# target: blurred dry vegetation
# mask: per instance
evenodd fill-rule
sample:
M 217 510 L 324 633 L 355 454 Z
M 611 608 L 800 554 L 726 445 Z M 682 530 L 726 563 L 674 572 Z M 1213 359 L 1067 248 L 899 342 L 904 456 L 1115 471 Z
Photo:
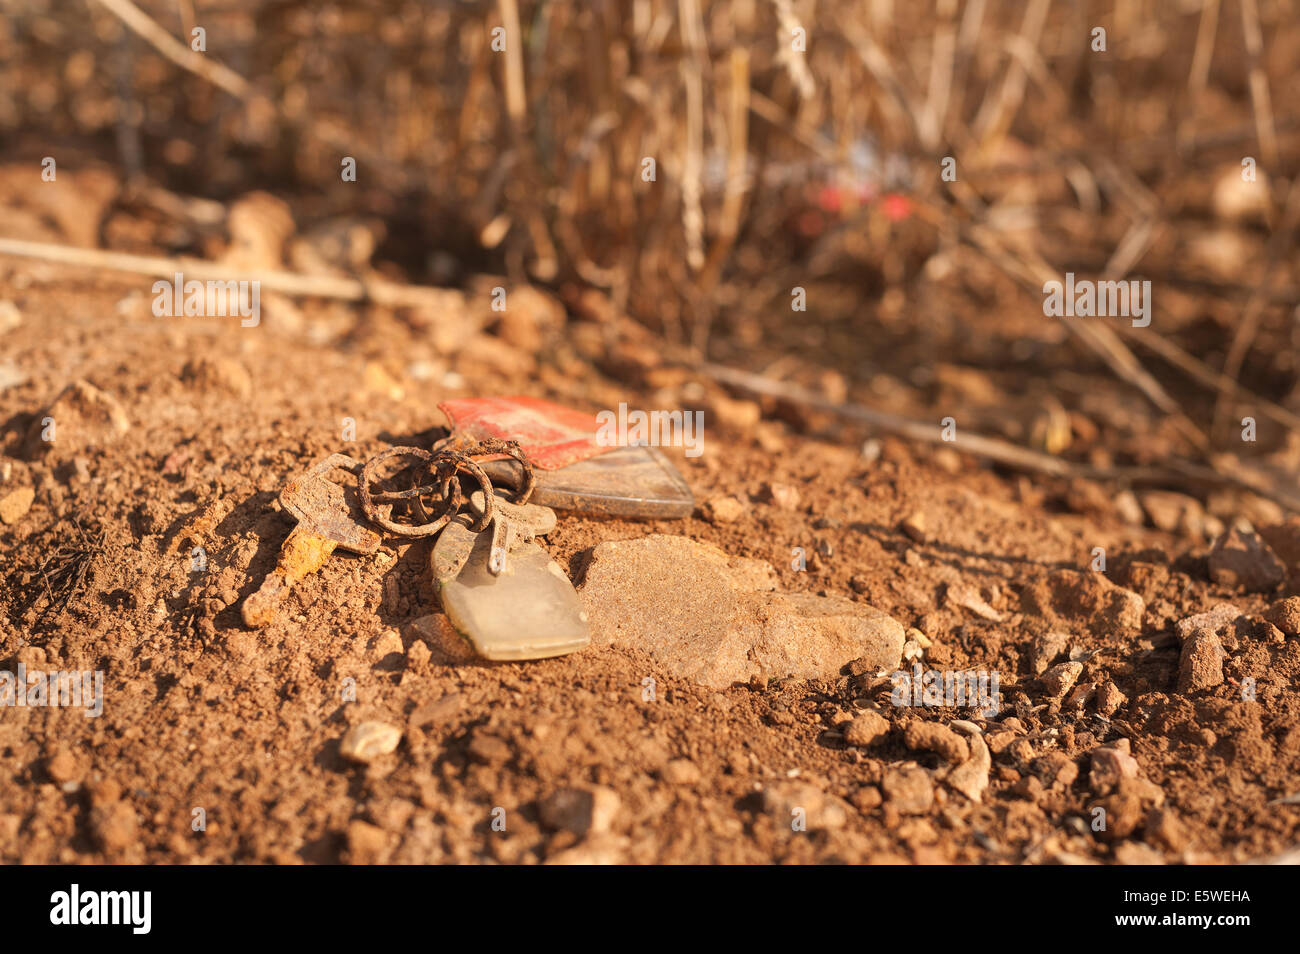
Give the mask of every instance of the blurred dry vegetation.
M 628 315 L 671 349 L 802 385 L 823 398 L 924 416 L 958 412 L 977 429 L 1095 468 L 1187 458 L 1270 483 L 1300 461 L 1295 243 L 1300 137 L 1292 96 L 1299 88 L 1300 24 L 1296 0 L 969 0 L 638 0 L 330 3 L 300 0 L 140 0 L 139 9 L 185 46 L 195 25 L 206 30 L 206 51 L 184 70 L 122 24 L 119 0 L 0 0 L 0 160 L 26 166 L 56 152 L 68 168 L 106 166 L 124 187 L 90 245 L 155 254 L 203 254 L 223 225 L 219 209 L 255 189 L 287 201 L 299 228 L 345 218 L 375 223 L 366 257 L 389 278 L 423 284 L 466 285 L 484 271 L 551 288 L 578 321 Z M 1143 330 L 1118 319 L 1045 319 L 1041 283 L 1064 273 L 1153 281 L 1154 322 Z M 180 198 L 189 218 L 140 209 L 145 184 Z M 1259 419 L 1259 447 L 1241 450 L 1239 418 Z M 358 182 L 340 183 L 341 156 L 357 158 Z M 1242 183 L 1242 157 L 1257 161 L 1258 182 Z M 806 288 L 808 311 L 791 311 L 792 288 Z M 941 181 L 941 160 L 955 157 L 957 181 Z M 505 26 L 506 50 L 492 49 L 493 28 Z M 1105 52 L 1093 50 L 1095 27 L 1105 28 Z

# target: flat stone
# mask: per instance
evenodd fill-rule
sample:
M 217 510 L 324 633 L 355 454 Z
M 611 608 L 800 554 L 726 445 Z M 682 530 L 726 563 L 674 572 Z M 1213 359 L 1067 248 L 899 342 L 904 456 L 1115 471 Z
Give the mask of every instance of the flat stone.
M 1249 592 L 1265 592 L 1273 589 L 1285 580 L 1286 569 L 1283 563 L 1257 534 L 1234 527 L 1216 538 L 1208 557 L 1208 566 L 1211 579 L 1222 585 L 1242 588 Z
M 381 756 L 394 752 L 402 738 L 401 730 L 390 724 L 374 721 L 361 722 L 352 728 L 344 735 L 340 747 L 340 752 L 345 758 L 362 763 L 368 763 Z
M 874 710 L 866 710 L 852 719 L 843 729 L 843 736 L 847 744 L 858 747 L 866 747 L 889 731 L 890 724 L 884 717 Z
M 24 517 L 30 509 L 35 499 L 35 490 L 30 487 L 20 487 L 0 497 L 0 522 L 7 524 L 14 524 Z
M 793 781 L 775 783 L 764 788 L 761 797 L 762 808 L 777 827 L 795 831 L 832 830 L 844 827 L 848 820 L 848 810 L 846 804 L 836 797 L 829 795 L 816 786 L 808 782 Z
M 1206 632 L 1214 635 L 1224 626 L 1233 622 L 1242 615 L 1237 606 L 1221 602 L 1208 611 L 1185 618 L 1175 624 L 1175 630 L 1180 642 L 1184 642 L 1197 632 Z
M 1118 789 L 1122 779 L 1137 777 L 1139 772 L 1139 765 L 1130 753 L 1127 739 L 1123 739 L 1121 744 L 1114 744 L 1095 747 L 1090 754 L 1090 771 L 1089 780 L 1093 792 L 1099 795 L 1103 795 Z
M 587 612 L 593 644 L 634 648 L 648 653 L 671 674 L 717 689 L 755 678 L 821 678 L 834 676 L 848 662 L 861 658 L 867 666 L 891 671 L 899 666 L 905 637 L 904 626 L 884 612 L 846 598 L 773 592 L 775 571 L 763 561 L 732 558 L 718 548 L 679 536 L 653 535 L 641 539 L 603 543 L 593 549 L 579 592 Z
M 1176 691 L 1182 693 L 1210 688 L 1224 682 L 1223 665 L 1225 653 L 1218 637 L 1211 633 L 1200 631 L 1191 636 L 1183 645 L 1180 661 Z
M 891 768 L 885 772 L 882 784 L 886 803 L 895 808 L 899 813 L 907 815 L 924 814 L 929 811 L 934 801 L 933 784 L 928 773 L 920 766 L 902 766 Z
M 1277 602 L 1270 606 L 1263 617 L 1288 636 L 1300 635 L 1300 597 L 1292 596 Z
M 744 503 L 734 496 L 726 496 L 707 501 L 702 508 L 704 518 L 715 525 L 735 522 L 745 515 L 746 509 Z
M 621 799 L 614 790 L 601 786 L 566 787 L 556 791 L 541 800 L 538 805 L 538 817 L 547 828 L 569 832 L 580 838 L 588 834 L 599 835 L 609 832 L 621 805 Z
M 53 449 L 59 457 L 70 456 L 90 447 L 114 442 L 130 430 L 130 422 L 122 406 L 115 398 L 84 380 L 77 380 L 65 387 L 50 405 L 37 414 L 27 434 L 24 446 L 26 456 L 34 456 Z

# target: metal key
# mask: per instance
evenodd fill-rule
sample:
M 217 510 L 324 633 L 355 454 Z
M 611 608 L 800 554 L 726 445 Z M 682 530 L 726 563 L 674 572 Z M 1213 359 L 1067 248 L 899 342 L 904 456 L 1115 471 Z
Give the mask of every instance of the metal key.
M 494 578 L 507 572 L 508 554 L 516 548 L 552 531 L 556 525 L 556 514 L 548 508 L 530 504 L 518 505 L 499 497 L 494 497 L 490 544 L 488 549 L 487 570 Z M 477 536 L 462 523 L 450 532 L 438 548 L 438 559 L 435 564 L 435 574 L 439 580 L 449 579 L 458 574 L 474 548 Z M 471 495 L 470 508 L 476 517 L 481 517 L 484 511 L 485 503 L 483 492 L 475 490 Z
M 434 544 L 431 561 L 442 607 L 453 626 L 479 656 L 493 660 L 527 660 L 562 655 L 585 647 L 590 639 L 586 613 L 565 571 L 532 540 L 555 527 L 554 511 L 533 504 L 515 505 L 497 498 L 493 501 L 494 525 L 477 532 L 471 527 L 478 522 L 467 509 L 456 515 L 444 528 Z M 482 517 L 484 500 L 480 491 L 469 505 Z M 507 565 L 500 560 L 500 550 L 509 554 Z
M 329 479 L 329 475 L 335 468 L 355 473 L 360 469 L 359 463 L 346 455 L 334 454 L 313 466 L 308 472 L 290 481 L 281 491 L 279 498 L 284 509 L 297 519 L 297 524 L 283 544 L 276 568 L 266 577 L 259 589 L 243 602 L 242 615 L 245 624 L 257 628 L 268 626 L 276 619 L 280 605 L 295 583 L 320 569 L 336 548 L 364 554 L 375 553 L 380 543 L 379 535 L 363 526 L 355 500 L 355 491 Z

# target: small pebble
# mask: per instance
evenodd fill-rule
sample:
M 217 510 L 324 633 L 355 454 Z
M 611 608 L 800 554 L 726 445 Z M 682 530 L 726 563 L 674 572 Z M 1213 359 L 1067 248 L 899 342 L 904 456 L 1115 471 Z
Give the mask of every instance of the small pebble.
M 340 752 L 344 757 L 360 763 L 368 763 L 381 756 L 395 751 L 401 740 L 402 734 L 398 728 L 390 724 L 376 721 L 366 721 L 355 726 L 346 733 L 341 743 Z

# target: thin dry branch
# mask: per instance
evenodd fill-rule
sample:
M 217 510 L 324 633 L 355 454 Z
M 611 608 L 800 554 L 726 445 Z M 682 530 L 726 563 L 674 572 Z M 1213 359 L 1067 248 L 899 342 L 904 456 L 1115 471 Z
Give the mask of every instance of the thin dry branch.
M 294 296 L 324 298 L 345 301 L 370 301 L 396 307 L 415 307 L 445 304 L 450 293 L 444 289 L 395 283 L 383 280 L 342 278 L 333 276 L 309 275 L 278 270 L 261 270 L 234 269 L 222 263 L 196 259 L 140 255 L 5 238 L 0 238 L 0 254 L 30 258 L 82 268 L 104 269 L 169 279 L 181 272 L 187 280 L 210 281 L 257 281 L 264 290 L 275 291 Z
M 856 404 L 831 402 L 802 387 L 761 375 L 706 362 L 694 369 L 718 382 L 756 395 L 779 399 L 862 423 L 872 428 L 919 442 L 938 444 L 1019 470 L 1059 477 L 1117 481 L 1128 484 L 1228 487 L 1247 491 L 1272 500 L 1286 509 L 1300 512 L 1300 495 L 1269 487 L 1186 460 L 1170 459 L 1166 467 L 1097 467 L 1072 461 L 962 429 L 955 441 L 944 441 L 941 426 Z

